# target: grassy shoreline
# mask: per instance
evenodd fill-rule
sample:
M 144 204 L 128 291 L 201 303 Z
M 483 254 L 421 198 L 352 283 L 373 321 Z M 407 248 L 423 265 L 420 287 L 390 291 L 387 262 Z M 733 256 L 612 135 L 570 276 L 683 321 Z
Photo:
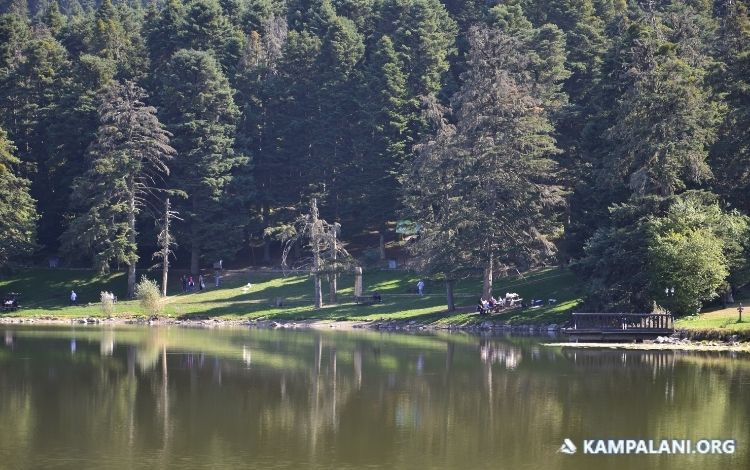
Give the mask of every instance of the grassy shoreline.
M 538 308 L 515 309 L 488 316 L 478 316 L 474 309 L 481 289 L 481 279 L 469 279 L 458 282 L 455 291 L 457 311 L 449 314 L 446 309 L 442 282 L 428 280 L 424 296 L 412 293 L 419 278 L 417 274 L 403 271 L 379 270 L 364 272 L 365 292 L 379 292 L 384 299 L 381 304 L 363 306 L 353 303 L 353 278 L 349 275 L 340 276 L 338 302 L 316 311 L 312 305 L 312 282 L 309 276 L 297 274 L 285 276 L 277 272 L 258 270 L 227 271 L 219 288 L 210 285 L 202 292 L 182 293 L 179 280 L 180 272 L 170 278 L 168 295 L 161 317 L 163 321 L 201 322 L 206 320 L 232 323 L 268 321 L 282 324 L 306 322 L 353 322 L 378 325 L 387 324 L 431 328 L 466 328 L 506 326 L 542 326 L 563 324 L 579 303 L 582 293 L 575 276 L 567 269 L 549 268 L 522 275 L 498 279 L 493 287 L 496 296 L 515 291 L 525 298 L 557 299 L 558 303 Z M 107 318 L 99 303 L 99 293 L 105 289 L 122 297 L 125 284 L 125 274 L 121 272 L 102 275 L 86 270 L 54 269 L 28 269 L 8 278 L 0 279 L 0 294 L 20 291 L 22 310 L 0 313 L 0 322 L 27 320 L 65 322 L 93 319 L 101 321 Z M 744 322 L 738 322 L 735 305 L 676 320 L 675 326 L 684 336 L 702 339 L 727 339 L 736 334 L 742 340 L 750 340 L 750 312 Z M 120 301 L 116 305 L 110 322 L 143 321 L 149 317 L 136 301 Z M 79 294 L 80 305 L 68 306 L 68 296 L 73 288 Z M 275 307 L 276 299 L 283 299 L 283 307 Z M 206 275 L 207 284 L 213 284 L 212 276 Z M 327 292 L 328 286 L 324 281 L 323 292 Z
M 242 270 L 226 272 L 219 289 L 210 285 L 202 292 L 182 293 L 178 274 L 171 278 L 162 316 L 166 319 L 235 321 L 266 320 L 285 322 L 320 320 L 371 322 L 375 321 L 412 322 L 422 325 L 444 326 L 448 325 L 463 326 L 479 324 L 488 321 L 512 324 L 540 324 L 561 323 L 580 301 L 580 294 L 573 273 L 560 269 L 545 269 L 519 276 L 502 278 L 494 285 L 495 293 L 516 292 L 525 298 L 556 298 L 558 303 L 539 308 L 515 309 L 489 316 L 476 315 L 475 307 L 481 288 L 481 279 L 471 279 L 458 282 L 455 291 L 457 312 L 446 313 L 444 289 L 441 282 L 428 280 L 423 297 L 413 293 L 419 276 L 413 273 L 398 271 L 367 271 L 364 276 L 365 292 L 380 292 L 384 301 L 380 304 L 361 306 L 353 302 L 353 276 L 340 275 L 338 303 L 315 310 L 312 305 L 312 282 L 308 275 L 285 275 L 275 272 Z M 31 269 L 0 281 L 0 293 L 20 291 L 22 310 L 1 314 L 0 318 L 57 319 L 107 318 L 99 303 L 99 292 L 105 290 L 114 292 L 121 298 L 125 281 L 123 272 L 101 276 L 90 271 L 68 270 Z M 148 316 L 136 301 L 121 301 L 116 304 L 112 317 L 116 319 L 135 319 Z M 70 306 L 67 300 L 71 290 L 77 291 L 80 305 Z M 282 299 L 283 307 L 275 307 L 277 299 Z M 212 276 L 206 276 L 207 284 L 213 284 Z M 323 291 L 327 294 L 328 286 L 324 281 Z

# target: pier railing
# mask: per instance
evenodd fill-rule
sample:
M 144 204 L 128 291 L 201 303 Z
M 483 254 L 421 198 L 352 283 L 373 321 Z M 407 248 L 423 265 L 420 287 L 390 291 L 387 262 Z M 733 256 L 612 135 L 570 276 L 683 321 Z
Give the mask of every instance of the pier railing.
M 570 328 L 576 330 L 588 330 L 613 331 L 638 330 L 642 331 L 647 330 L 673 331 L 674 327 L 672 315 L 668 313 L 573 313 Z

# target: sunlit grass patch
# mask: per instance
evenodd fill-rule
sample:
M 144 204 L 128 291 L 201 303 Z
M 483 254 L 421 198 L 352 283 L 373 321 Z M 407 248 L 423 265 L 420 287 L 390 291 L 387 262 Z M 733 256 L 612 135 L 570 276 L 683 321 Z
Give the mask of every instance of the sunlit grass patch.
M 312 278 L 308 275 L 244 271 L 235 271 L 225 274 L 219 288 L 213 286 L 213 276 L 205 275 L 207 287 L 204 291 L 182 292 L 178 272 L 169 277 L 169 296 L 164 307 L 164 316 L 174 318 L 211 318 L 235 320 L 265 319 L 283 321 L 322 320 L 405 321 L 417 325 L 467 325 L 488 320 L 511 323 L 548 323 L 561 321 L 578 302 L 580 295 L 575 278 L 569 270 L 548 269 L 517 276 L 496 279 L 494 290 L 496 296 L 502 296 L 507 292 L 516 292 L 528 301 L 534 298 L 546 300 L 554 297 L 558 303 L 539 308 L 511 311 L 482 318 L 474 312 L 474 307 L 481 292 L 481 278 L 457 281 L 455 288 L 458 311 L 447 314 L 445 302 L 445 287 L 443 281 L 428 279 L 424 296 L 415 295 L 416 283 L 421 277 L 415 273 L 393 270 L 366 271 L 364 275 L 364 293 L 379 292 L 383 297 L 383 303 L 368 305 L 357 305 L 352 298 L 354 278 L 349 274 L 338 276 L 338 303 L 328 306 L 328 281 L 324 278 L 322 287 L 325 306 L 320 311 L 313 308 Z M 101 290 L 113 291 L 120 299 L 114 307 L 113 317 L 145 315 L 136 301 L 124 300 L 125 277 L 123 272 L 100 275 L 87 270 L 33 269 L 0 281 L 0 293 L 11 291 L 21 292 L 23 309 L 11 315 L 63 318 L 103 317 L 99 302 Z M 79 294 L 79 306 L 69 306 L 67 300 L 71 288 Z

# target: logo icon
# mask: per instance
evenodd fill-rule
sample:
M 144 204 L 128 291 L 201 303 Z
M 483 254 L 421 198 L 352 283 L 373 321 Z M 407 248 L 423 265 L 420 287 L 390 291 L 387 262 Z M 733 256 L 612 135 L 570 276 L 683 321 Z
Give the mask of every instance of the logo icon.
M 573 442 L 568 438 L 565 438 L 563 443 L 558 452 L 570 455 L 574 454 L 577 452 L 577 448 Z

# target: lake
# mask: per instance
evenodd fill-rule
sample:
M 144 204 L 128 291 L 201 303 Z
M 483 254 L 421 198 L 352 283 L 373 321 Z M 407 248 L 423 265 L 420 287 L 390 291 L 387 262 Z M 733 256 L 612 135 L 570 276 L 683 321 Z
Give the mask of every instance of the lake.
M 666 351 L 598 351 L 542 346 L 542 339 L 518 337 L 482 337 L 465 334 L 404 334 L 367 331 L 315 331 L 125 327 L 28 327 L 0 325 L 5 340 L 0 346 L 0 468 L 177 468 L 462 469 L 735 469 L 750 469 L 750 357 L 742 354 L 693 353 Z M 583 439 L 736 439 L 734 454 L 591 455 L 583 453 Z M 574 455 L 558 452 L 566 437 L 578 447 Z

